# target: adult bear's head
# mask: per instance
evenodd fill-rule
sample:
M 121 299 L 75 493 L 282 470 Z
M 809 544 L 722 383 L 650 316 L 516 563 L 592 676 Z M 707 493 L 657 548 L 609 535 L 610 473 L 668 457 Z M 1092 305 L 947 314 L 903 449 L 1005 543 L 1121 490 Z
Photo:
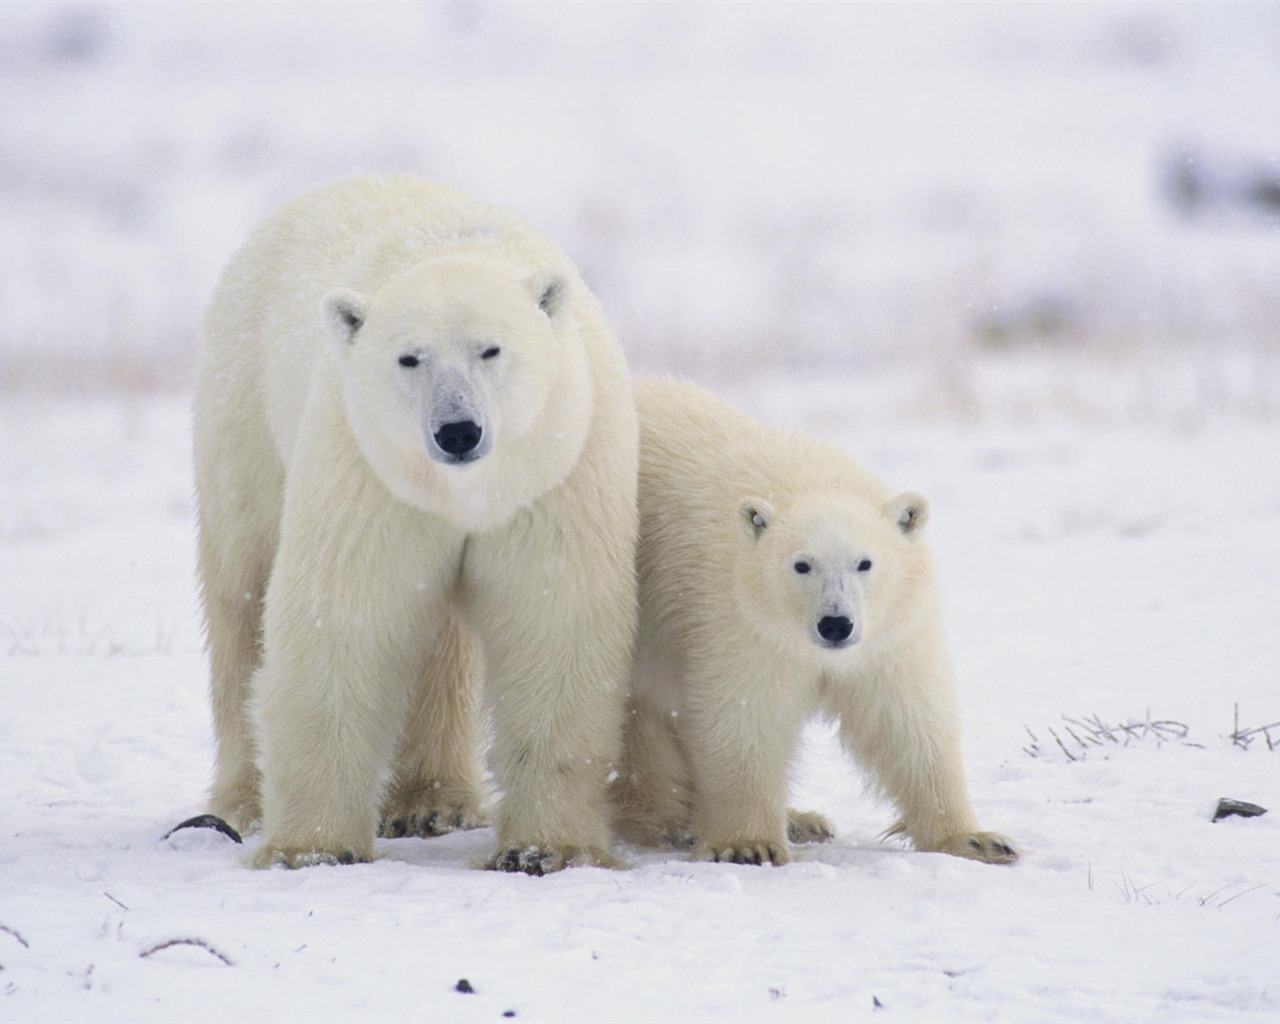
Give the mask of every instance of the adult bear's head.
M 323 308 L 337 341 L 347 419 L 371 466 L 396 494 L 471 526 L 506 518 L 513 500 L 518 504 L 559 483 L 580 454 L 589 418 L 591 385 L 587 361 L 570 306 L 577 275 L 556 264 L 536 269 L 483 252 L 462 252 L 431 258 L 394 277 L 371 296 L 343 287 L 326 295 Z

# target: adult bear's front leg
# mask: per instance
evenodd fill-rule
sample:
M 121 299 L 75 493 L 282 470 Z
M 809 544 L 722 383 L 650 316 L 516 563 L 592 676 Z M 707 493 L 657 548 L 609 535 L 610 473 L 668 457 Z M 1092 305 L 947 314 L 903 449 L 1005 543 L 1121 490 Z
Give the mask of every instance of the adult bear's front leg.
M 394 501 L 355 459 L 334 471 L 333 458 L 327 462 L 297 460 L 300 472 L 289 480 L 278 557 L 266 598 L 263 663 L 254 680 L 254 704 L 262 773 L 264 842 L 253 859 L 256 867 L 358 862 L 371 859 L 382 791 L 413 688 L 438 624 L 444 620 L 443 594 L 458 562 L 447 538 L 424 526 L 422 515 Z
M 607 787 L 617 774 L 626 683 L 636 618 L 633 556 L 626 537 L 613 539 L 588 530 L 572 532 L 584 511 L 541 507 L 521 515 L 501 532 L 471 539 L 464 561 L 464 604 L 469 622 L 483 638 L 487 665 L 486 695 L 493 712 L 494 740 L 491 762 L 503 797 L 497 813 L 497 849 L 489 867 L 539 875 L 575 864 L 613 865 Z

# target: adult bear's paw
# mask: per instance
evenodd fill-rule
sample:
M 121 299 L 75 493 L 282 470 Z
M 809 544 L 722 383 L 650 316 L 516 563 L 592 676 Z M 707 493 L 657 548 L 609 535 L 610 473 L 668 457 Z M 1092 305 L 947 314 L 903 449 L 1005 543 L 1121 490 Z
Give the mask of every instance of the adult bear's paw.
M 396 795 L 385 807 L 378 830 L 379 836 L 389 838 L 412 836 L 427 838 L 452 832 L 485 827 L 491 823 L 482 797 L 468 790 L 444 786 Z
M 486 869 L 540 876 L 571 867 L 592 866 L 597 867 L 618 868 L 624 866 L 611 853 L 598 847 L 562 846 L 546 846 L 537 844 L 520 847 L 512 846 L 501 849 L 485 864 Z
M 814 811 L 800 811 L 793 808 L 787 808 L 787 835 L 790 842 L 797 844 L 815 842 L 825 842 L 834 838 L 836 834 L 835 826 L 823 815 Z
M 291 847 L 281 847 L 265 843 L 253 855 L 251 862 L 252 866 L 259 869 L 280 867 L 293 869 L 319 865 L 343 865 L 368 862 L 372 857 L 347 850 L 337 852 Z

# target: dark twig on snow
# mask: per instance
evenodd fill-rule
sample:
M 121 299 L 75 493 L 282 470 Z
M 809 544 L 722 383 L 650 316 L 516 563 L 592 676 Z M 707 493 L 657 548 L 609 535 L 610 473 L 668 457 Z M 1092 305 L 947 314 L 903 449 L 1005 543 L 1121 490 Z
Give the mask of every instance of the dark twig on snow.
M 229 966 L 233 965 L 233 961 L 224 954 L 203 940 L 194 938 L 179 938 L 164 941 L 144 950 L 139 953 L 140 958 L 147 958 L 163 950 L 178 946 L 191 946 L 205 950 L 224 964 Z
M 23 948 L 30 949 L 29 944 L 21 934 L 16 929 L 0 923 L 0 932 L 11 935 Z
M 1144 720 L 1132 720 L 1118 724 L 1110 724 L 1096 714 L 1082 718 L 1062 717 L 1064 724 L 1061 728 L 1066 738 L 1050 725 L 1045 729 L 1069 762 L 1083 761 L 1090 751 L 1109 746 L 1127 746 L 1146 741 L 1153 741 L 1159 746 L 1167 742 L 1179 742 L 1185 746 L 1201 746 L 1187 740 L 1189 729 L 1184 723 L 1171 720 L 1153 720 L 1149 711 Z M 1037 736 L 1029 727 L 1023 726 L 1033 742 L 1023 750 L 1032 758 L 1044 758 L 1048 752 L 1041 746 Z
M 1240 725 L 1239 706 L 1237 702 L 1234 706 L 1234 727 L 1230 737 L 1234 745 L 1242 749 L 1247 749 L 1261 735 L 1269 751 L 1273 751 L 1280 747 L 1280 722 L 1276 722 L 1266 725 L 1242 729 Z M 1276 735 L 1272 735 L 1273 730 Z

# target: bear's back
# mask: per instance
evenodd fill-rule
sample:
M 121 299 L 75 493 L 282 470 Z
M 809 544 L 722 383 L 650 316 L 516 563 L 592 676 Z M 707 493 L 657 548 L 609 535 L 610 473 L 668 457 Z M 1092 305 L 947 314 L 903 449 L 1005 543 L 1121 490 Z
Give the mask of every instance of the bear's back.
M 669 380 L 642 380 L 634 388 L 641 429 L 639 492 L 641 534 L 638 557 L 642 596 L 642 631 L 675 638 L 686 627 L 675 620 L 695 606 L 694 619 L 723 602 L 727 581 L 735 578 L 744 541 L 740 519 L 744 502 L 761 499 L 779 512 L 816 494 L 849 495 L 850 502 L 880 508 L 892 499 L 891 490 L 836 447 L 809 435 L 771 427 L 691 383 Z
M 643 380 L 634 385 L 641 430 L 641 513 L 661 517 L 665 512 L 703 519 L 708 527 L 718 524 L 732 531 L 739 501 L 751 496 L 784 505 L 797 495 L 822 492 L 845 493 L 880 507 L 891 499 L 893 491 L 836 446 L 808 434 L 771 427 L 695 385 L 677 380 Z

